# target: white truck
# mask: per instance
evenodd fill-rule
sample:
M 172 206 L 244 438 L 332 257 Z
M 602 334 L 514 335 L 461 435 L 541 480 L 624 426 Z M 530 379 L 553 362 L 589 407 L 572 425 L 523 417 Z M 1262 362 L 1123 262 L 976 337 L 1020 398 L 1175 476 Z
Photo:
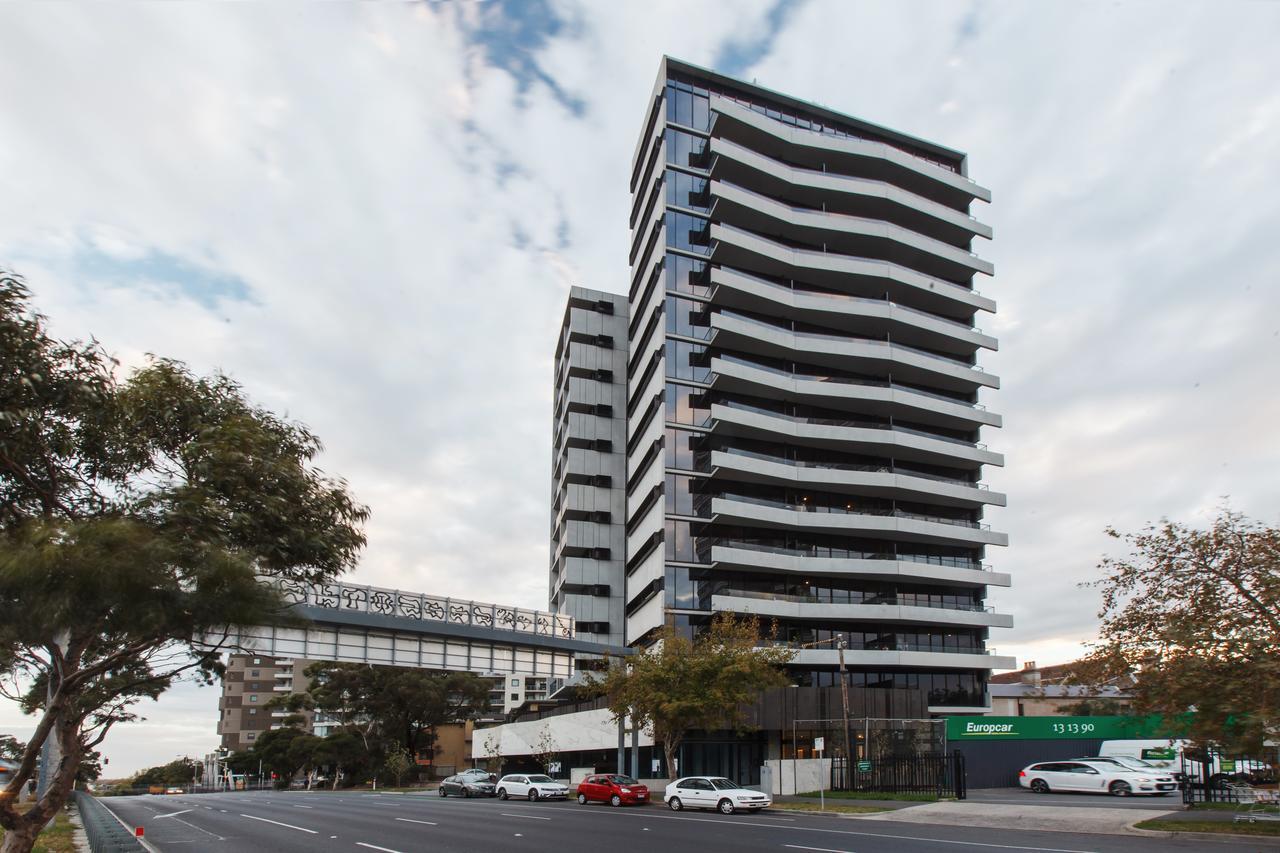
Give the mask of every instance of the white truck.
M 1226 758 L 1216 754 L 1208 755 L 1209 767 L 1206 775 L 1205 753 L 1192 747 L 1188 740 L 1148 739 L 1144 740 L 1112 740 L 1102 742 L 1098 753 L 1099 757 L 1123 757 L 1139 759 L 1173 774 L 1180 780 L 1184 772 L 1190 784 L 1202 784 L 1206 777 L 1212 787 L 1228 781 L 1247 781 L 1257 783 L 1275 780 L 1275 769 L 1264 762 L 1254 760 Z

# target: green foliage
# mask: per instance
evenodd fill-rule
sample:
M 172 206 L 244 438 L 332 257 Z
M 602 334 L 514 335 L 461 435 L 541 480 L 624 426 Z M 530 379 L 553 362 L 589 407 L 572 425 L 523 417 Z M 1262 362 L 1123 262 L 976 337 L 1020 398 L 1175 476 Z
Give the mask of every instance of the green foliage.
M 364 542 L 360 527 L 369 512 L 350 497 L 343 482 L 326 476 L 312 465 L 321 443 L 305 428 L 248 403 L 237 383 L 224 376 L 198 377 L 178 362 L 154 358 L 121 380 L 114 362 L 97 343 L 63 342 L 48 335 L 44 318 L 30 311 L 28 290 L 19 278 L 0 272 L 0 691 L 40 719 L 6 791 L 14 795 L 32 777 L 38 752 L 51 735 L 62 755 L 49 794 L 23 815 L 14 810 L 12 797 L 0 801 L 0 824 L 22 837 L 61 808 L 83 758 L 120 721 L 136 718 L 129 708 L 142 698 L 156 697 L 178 677 L 212 678 L 219 670 L 217 638 L 225 627 L 285 622 L 283 602 L 258 576 L 325 581 L 351 566 Z
M 395 780 L 395 785 L 399 787 L 405 774 L 415 765 L 409 752 L 402 747 L 397 746 L 391 749 L 384 760 L 383 767 Z
M 1078 679 L 1099 682 L 1125 677 L 1137 679 L 1133 691 L 1135 711 L 1174 717 L 1194 708 L 1190 735 L 1202 743 L 1251 752 L 1280 735 L 1280 531 L 1223 508 L 1206 531 L 1165 520 L 1136 534 L 1108 533 L 1130 545 L 1130 555 L 1104 558 L 1099 566 L 1107 575 L 1095 584 L 1103 590 L 1100 637 Z
M 662 743 L 670 773 L 679 747 L 689 730 L 746 729 L 747 723 L 743 705 L 752 702 L 762 690 L 786 684 L 783 666 L 791 659 L 792 651 L 772 645 L 758 646 L 761 626 L 755 618 L 735 619 L 732 613 L 717 614 L 706 631 L 691 641 L 668 626 L 650 650 L 613 663 L 595 689 L 608 698 L 608 706 L 616 719 L 627 715 L 634 723 L 651 729 L 655 740 Z
M 201 775 L 201 763 L 193 761 L 189 758 L 181 758 L 164 765 L 144 769 L 133 776 L 129 784 L 134 787 L 163 786 L 186 786 L 192 784 L 193 779 L 199 779 Z
M 343 726 L 361 732 L 367 742 L 382 741 L 400 746 L 413 754 L 434 744 L 436 726 L 465 720 L 488 708 L 490 683 L 470 673 L 429 671 L 420 669 L 323 662 L 310 666 L 305 673 L 313 679 L 307 693 L 312 707 L 333 717 Z

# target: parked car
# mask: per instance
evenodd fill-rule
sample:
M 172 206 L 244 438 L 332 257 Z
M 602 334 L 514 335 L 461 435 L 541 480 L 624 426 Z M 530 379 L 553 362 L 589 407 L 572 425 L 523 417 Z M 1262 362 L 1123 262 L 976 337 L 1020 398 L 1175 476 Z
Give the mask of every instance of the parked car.
M 471 770 L 448 777 L 441 782 L 438 788 L 438 795 L 445 798 L 450 794 L 466 797 L 482 796 L 491 797 L 495 795 L 495 784 L 491 781 L 487 772 Z
M 481 768 L 470 768 L 459 772 L 457 775 L 497 784 L 498 776 Z
M 541 774 L 509 774 L 501 778 L 497 784 L 497 796 L 504 800 L 514 797 L 524 797 L 532 801 L 543 799 L 567 799 L 569 787 Z
M 1172 775 L 1162 771 L 1157 773 L 1138 771 L 1107 762 L 1069 761 L 1035 763 L 1019 772 L 1019 784 L 1037 793 L 1048 793 L 1052 791 L 1072 791 L 1110 794 L 1116 796 L 1128 796 L 1132 794 L 1167 795 L 1178 789 L 1178 784 Z
M 180 795 L 184 793 L 184 789 L 181 787 L 168 787 L 165 791 L 165 795 Z
M 736 782 L 722 777 L 695 776 L 679 778 L 665 787 L 664 800 L 671 810 L 678 811 L 684 808 L 715 809 L 726 815 L 742 810 L 755 813 L 772 805 L 771 797 L 759 791 L 741 787 Z
M 1172 776 L 1176 781 L 1181 782 L 1185 776 L 1181 773 L 1172 771 L 1169 767 L 1163 767 L 1143 759 L 1126 756 L 1117 755 L 1113 756 L 1098 756 L 1077 758 L 1071 760 L 1095 763 L 1107 763 L 1122 767 L 1142 773 Z
M 616 807 L 626 804 L 647 804 L 649 800 L 649 791 L 647 787 L 631 777 L 617 774 L 595 774 L 587 777 L 580 782 L 577 789 L 577 800 L 581 805 L 592 801 L 607 802 Z
M 1195 749 L 1189 741 L 1180 739 L 1105 740 L 1098 751 L 1100 756 L 1114 758 L 1135 758 L 1143 760 L 1180 778 L 1184 778 L 1183 769 L 1188 783 L 1199 786 L 1204 784 L 1206 775 L 1209 786 L 1218 787 L 1230 782 L 1248 782 L 1252 784 L 1265 784 L 1276 781 L 1275 771 L 1268 763 L 1254 759 L 1232 759 L 1216 754 L 1206 756 L 1203 750 Z

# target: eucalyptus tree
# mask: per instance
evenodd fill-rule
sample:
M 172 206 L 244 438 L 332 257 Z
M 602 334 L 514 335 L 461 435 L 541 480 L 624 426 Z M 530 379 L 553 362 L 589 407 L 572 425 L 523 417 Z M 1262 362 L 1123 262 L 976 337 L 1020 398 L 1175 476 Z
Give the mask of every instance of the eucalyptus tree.
M 247 400 L 239 385 L 224 375 L 198 376 L 180 362 L 154 357 L 125 374 L 97 341 L 63 341 L 50 334 L 46 319 L 30 308 L 30 291 L 18 276 L 0 272 L 0 687 L 37 718 L 35 728 L 0 798 L 0 825 L 6 830 L 0 853 L 31 850 L 36 834 L 66 800 L 82 756 L 100 744 L 116 723 L 137 718 L 132 708 L 140 699 L 157 697 L 179 678 L 213 679 L 219 672 L 226 627 L 286 621 L 285 603 L 262 578 L 326 581 L 352 567 L 365 540 L 361 529 L 369 511 L 351 496 L 345 482 L 327 475 L 313 465 L 322 443 L 304 426 L 281 418 Z M 24 814 L 15 810 L 16 795 L 32 777 L 46 743 L 55 757 L 41 798 Z

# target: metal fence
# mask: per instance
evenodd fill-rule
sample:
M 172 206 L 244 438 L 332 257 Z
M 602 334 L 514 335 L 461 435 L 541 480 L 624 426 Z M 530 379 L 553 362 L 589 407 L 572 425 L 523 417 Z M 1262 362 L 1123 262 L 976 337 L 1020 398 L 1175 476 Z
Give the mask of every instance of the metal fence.
M 1280 751 L 1264 755 L 1231 755 L 1211 750 L 1189 750 L 1181 754 L 1180 767 L 1183 777 L 1181 787 L 1185 804 L 1208 802 L 1235 803 L 1239 801 L 1239 790 L 1236 786 L 1242 784 L 1257 786 L 1275 787 L 1280 781 Z
M 101 803 L 93 796 L 82 791 L 74 791 L 73 795 L 92 853 L 145 853 L 145 849 L 129 829 L 125 826 Z
M 831 789 L 847 791 L 930 794 L 939 797 L 952 797 L 964 800 L 967 795 L 964 755 L 957 750 L 950 754 L 893 755 L 850 762 L 843 757 L 833 758 L 831 765 Z

